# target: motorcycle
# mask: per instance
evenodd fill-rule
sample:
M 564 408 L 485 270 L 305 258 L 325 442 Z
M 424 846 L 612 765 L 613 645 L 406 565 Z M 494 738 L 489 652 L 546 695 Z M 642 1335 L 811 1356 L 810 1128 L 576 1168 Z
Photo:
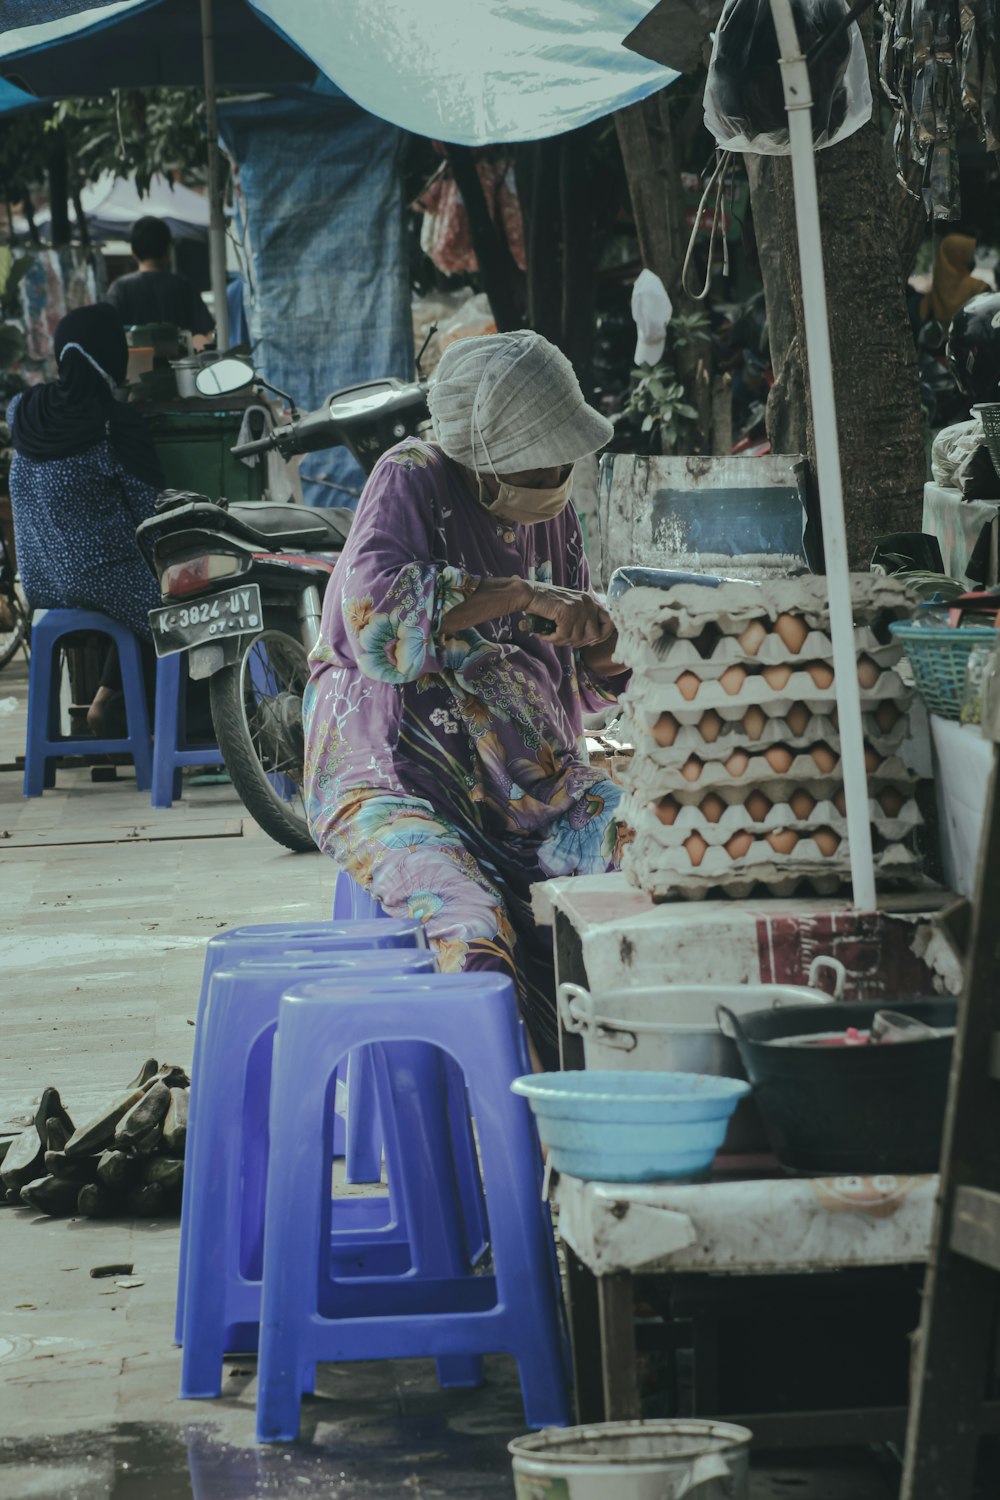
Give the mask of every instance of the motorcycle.
M 27 660 L 29 650 L 32 612 L 15 569 L 14 564 L 3 535 L 0 530 L 0 670 L 22 652 Z
M 160 583 L 163 605 L 149 614 L 156 655 L 186 652 L 190 679 L 208 679 L 212 722 L 225 767 L 246 809 L 267 834 L 297 853 L 315 848 L 305 815 L 302 698 L 309 674 L 308 655 L 319 634 L 323 592 L 348 535 L 352 512 L 295 505 L 232 504 L 191 492 L 164 491 L 154 514 L 136 529 L 139 548 Z M 244 361 L 232 356 L 200 370 L 195 382 L 200 396 L 224 396 L 253 385 L 278 394 L 290 407 L 291 420 L 231 449 L 235 457 L 251 458 L 272 450 L 285 459 L 339 445 L 347 446 L 367 474 L 385 451 L 428 419 L 425 384 L 391 379 L 369 382 L 334 392 L 317 411 L 300 415 L 291 398 L 264 380 Z

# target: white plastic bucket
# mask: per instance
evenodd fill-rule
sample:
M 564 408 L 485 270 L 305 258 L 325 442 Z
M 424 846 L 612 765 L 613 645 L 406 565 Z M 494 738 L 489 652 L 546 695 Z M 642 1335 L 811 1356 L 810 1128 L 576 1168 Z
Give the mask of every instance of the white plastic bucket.
M 561 1429 L 552 1428 L 510 1442 L 516 1500 L 656 1500 L 744 1500 L 749 1500 L 748 1477 L 750 1430 L 732 1424 L 694 1419 L 617 1422 Z

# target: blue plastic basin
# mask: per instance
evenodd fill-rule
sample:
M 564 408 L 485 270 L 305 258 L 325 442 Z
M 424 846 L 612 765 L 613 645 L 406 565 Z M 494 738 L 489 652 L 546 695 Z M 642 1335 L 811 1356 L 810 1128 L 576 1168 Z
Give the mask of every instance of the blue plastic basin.
M 738 1079 L 688 1073 L 582 1071 L 531 1075 L 515 1080 L 511 1088 L 528 1099 L 553 1167 L 589 1181 L 638 1182 L 688 1177 L 707 1171 L 725 1136 L 728 1122 L 739 1100 L 750 1092 L 750 1084 Z

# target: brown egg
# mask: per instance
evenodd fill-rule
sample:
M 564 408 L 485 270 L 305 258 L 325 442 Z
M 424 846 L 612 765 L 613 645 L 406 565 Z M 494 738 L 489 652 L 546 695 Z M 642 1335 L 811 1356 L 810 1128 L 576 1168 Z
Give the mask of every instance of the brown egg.
M 664 825 L 671 826 L 675 821 L 679 811 L 679 804 L 671 795 L 659 799 L 655 806 L 656 815 Z
M 702 738 L 708 743 L 714 743 L 723 727 L 723 720 L 714 710 L 710 710 L 703 714 L 698 724 L 698 728 Z
M 749 757 L 744 751 L 738 750 L 733 752 L 725 762 L 725 768 L 731 776 L 738 777 L 744 774 L 749 764 Z
M 833 856 L 840 844 L 841 839 L 834 831 L 828 828 L 824 828 L 815 831 L 812 836 L 821 855 L 825 857 Z
M 779 829 L 771 831 L 766 837 L 768 843 L 775 852 L 781 855 L 789 855 L 797 845 L 799 836 L 795 831 L 788 829 Z
M 861 687 L 866 690 L 872 689 L 877 682 L 880 675 L 880 670 L 877 664 L 870 657 L 863 655 L 859 659 L 857 669 L 858 680 Z
M 866 746 L 864 753 L 864 759 L 866 770 L 870 773 L 875 772 L 882 763 L 882 757 L 870 747 Z
M 734 664 L 724 672 L 720 679 L 720 683 L 727 695 L 734 696 L 738 694 L 742 688 L 747 675 L 745 669 Z
M 797 616 L 785 613 L 778 616 L 774 628 L 786 647 L 791 653 L 796 654 L 800 652 L 809 632 L 808 626 L 804 620 Z
M 784 774 L 791 767 L 794 758 L 792 754 L 785 746 L 776 745 L 768 748 L 765 752 L 765 758 L 771 769 L 780 774 Z
M 789 798 L 789 805 L 796 818 L 802 821 L 808 820 L 816 804 L 815 800 L 805 789 L 799 789 Z
M 732 835 L 724 847 L 732 860 L 741 859 L 748 853 L 754 841 L 749 832 L 741 831 Z
M 809 674 L 817 690 L 827 690 L 832 684 L 834 680 L 834 673 L 831 667 L 824 663 L 813 663 L 808 668 Z
M 679 677 L 676 684 L 683 698 L 688 701 L 693 700 L 697 694 L 701 685 L 700 679 L 693 672 L 684 672 Z
M 888 818 L 897 817 L 907 798 L 894 787 L 886 787 L 878 795 L 877 800 Z
M 745 805 L 746 810 L 755 823 L 760 823 L 764 821 L 773 804 L 760 790 L 755 790 L 746 798 Z
M 749 656 L 756 656 L 767 635 L 767 628 L 761 620 L 753 620 L 738 638 L 738 642 L 742 650 Z
M 792 674 L 792 669 L 786 664 L 767 666 L 763 671 L 762 676 L 772 690 L 779 691 L 786 685 Z
M 752 740 L 757 740 L 762 736 L 767 724 L 767 716 L 759 706 L 755 705 L 748 708 L 742 720 L 742 727 L 747 737 Z
M 885 700 L 878 705 L 874 715 L 876 723 L 883 734 L 889 734 L 899 718 L 899 712 L 894 704 L 890 700 Z
M 831 773 L 837 765 L 838 757 L 828 746 L 822 744 L 814 747 L 810 753 L 820 773 L 825 774 Z
M 674 743 L 678 730 L 678 721 L 670 713 L 661 713 L 652 728 L 652 734 L 657 744 L 661 746 L 668 747 Z
M 709 795 L 700 803 L 700 810 L 706 820 L 713 824 L 719 822 L 726 809 L 726 803 L 715 793 Z
M 805 734 L 811 715 L 805 704 L 797 703 L 791 706 L 786 716 L 786 722 L 792 734 L 796 737 L 800 737 Z
M 685 763 L 681 769 L 681 773 L 684 779 L 690 782 L 696 782 L 699 778 L 701 774 L 703 763 L 695 757 L 691 757 Z
M 839 789 L 836 793 L 833 799 L 834 805 L 837 810 L 842 816 L 846 816 L 846 797 L 843 789 Z
M 700 865 L 709 846 L 703 836 L 694 831 L 684 842 L 683 846 L 688 854 L 691 865 L 695 867 Z

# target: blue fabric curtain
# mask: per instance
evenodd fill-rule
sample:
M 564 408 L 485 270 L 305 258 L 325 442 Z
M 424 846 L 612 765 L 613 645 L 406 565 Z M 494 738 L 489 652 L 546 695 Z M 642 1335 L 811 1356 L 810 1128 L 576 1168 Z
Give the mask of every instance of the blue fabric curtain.
M 327 98 L 307 101 L 269 100 L 223 106 L 220 122 L 223 137 L 236 163 L 238 180 L 238 232 L 242 234 L 245 264 L 244 305 L 256 364 L 269 381 L 292 394 L 303 410 L 314 409 L 336 388 L 383 376 L 412 377 L 413 343 L 399 156 L 403 133 L 360 109 L 333 89 Z M 307 504 L 351 506 L 365 476 L 346 448 L 307 456 L 302 468 Z

